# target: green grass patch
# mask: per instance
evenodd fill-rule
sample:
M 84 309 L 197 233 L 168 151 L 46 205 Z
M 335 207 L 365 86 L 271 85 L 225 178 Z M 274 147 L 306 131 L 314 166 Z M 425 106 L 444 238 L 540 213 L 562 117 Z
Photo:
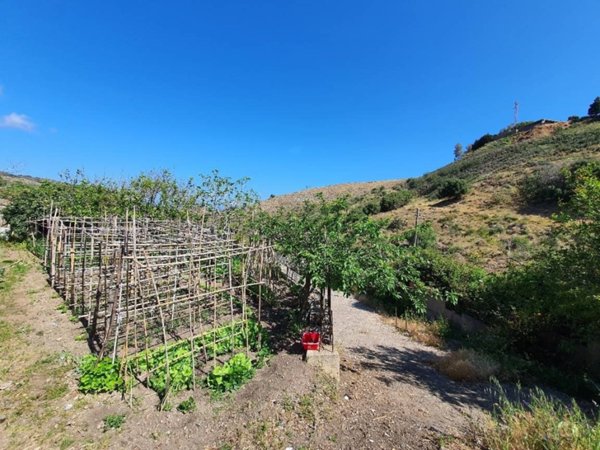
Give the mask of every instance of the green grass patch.
M 106 416 L 103 420 L 105 432 L 111 429 L 118 429 L 122 427 L 122 426 L 125 422 L 125 415 L 123 414 L 112 414 L 114 415 L 110 415 Z

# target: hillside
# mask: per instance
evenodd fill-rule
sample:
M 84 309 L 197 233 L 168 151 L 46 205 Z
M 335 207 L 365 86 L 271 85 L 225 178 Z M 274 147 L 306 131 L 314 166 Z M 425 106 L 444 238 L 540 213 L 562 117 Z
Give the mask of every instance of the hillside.
M 414 225 L 416 209 L 419 209 L 420 221 L 430 221 L 437 234 L 439 247 L 465 261 L 480 265 L 493 271 L 505 269 L 510 263 L 525 260 L 535 246 L 550 230 L 552 223 L 551 215 L 558 209 L 556 203 L 526 204 L 520 195 L 519 186 L 526 177 L 537 171 L 557 171 L 583 159 L 600 159 L 600 121 L 585 120 L 577 123 L 561 122 L 541 124 L 522 132 L 517 132 L 493 141 L 474 151 L 468 152 L 459 160 L 416 179 L 338 185 L 302 191 L 269 199 L 262 204 L 267 211 L 282 207 L 294 207 L 321 191 L 326 199 L 348 194 L 353 202 L 359 206 L 395 186 L 410 189 L 416 197 L 407 205 L 389 212 L 374 214 L 375 218 L 389 219 L 394 222 L 394 229 L 401 231 Z M 471 189 L 461 200 L 452 202 L 435 198 L 435 189 L 444 179 L 459 178 L 469 183 Z

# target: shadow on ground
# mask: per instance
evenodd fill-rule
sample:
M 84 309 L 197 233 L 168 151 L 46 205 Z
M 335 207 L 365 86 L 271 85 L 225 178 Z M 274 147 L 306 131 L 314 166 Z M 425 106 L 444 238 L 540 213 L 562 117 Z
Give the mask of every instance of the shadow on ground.
M 361 369 L 378 372 L 375 378 L 389 386 L 395 383 L 405 383 L 425 389 L 445 402 L 458 406 L 474 406 L 489 411 L 493 410 L 493 405 L 498 399 L 492 386 L 488 383 L 477 383 L 471 384 L 454 382 L 435 370 L 431 364 L 437 356 L 433 351 L 409 349 L 405 348 L 399 349 L 391 346 L 379 345 L 373 349 L 365 347 L 355 347 L 348 349 L 360 358 L 358 364 Z

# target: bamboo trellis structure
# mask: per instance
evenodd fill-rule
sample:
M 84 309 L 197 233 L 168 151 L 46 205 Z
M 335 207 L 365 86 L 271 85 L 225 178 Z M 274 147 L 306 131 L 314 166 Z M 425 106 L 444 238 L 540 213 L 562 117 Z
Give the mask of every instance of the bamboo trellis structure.
M 186 339 L 192 344 L 193 359 L 203 359 L 206 363 L 210 357 L 204 348 L 193 349 L 195 339 L 223 325 L 245 324 L 252 315 L 259 323 L 263 291 L 270 283 L 272 248 L 263 244 L 251 247 L 242 245 L 226 233 L 220 234 L 201 223 L 186 221 L 165 221 L 137 218 L 133 215 L 123 218 L 112 217 L 98 218 L 63 217 L 55 210 L 48 215 L 35 223 L 35 235 L 45 243 L 42 258 L 49 275 L 49 282 L 63 298 L 73 313 L 83 321 L 87 328 L 90 345 L 99 356 L 125 359 L 138 353 Z

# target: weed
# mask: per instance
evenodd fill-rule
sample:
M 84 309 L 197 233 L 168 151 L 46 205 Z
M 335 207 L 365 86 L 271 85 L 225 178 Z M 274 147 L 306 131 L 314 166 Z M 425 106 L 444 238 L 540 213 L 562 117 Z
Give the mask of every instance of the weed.
M 292 398 L 288 395 L 285 395 L 282 401 L 282 404 L 284 411 L 289 412 L 293 411 L 294 409 L 294 402 Z
M 72 446 L 76 441 L 72 438 L 68 437 L 62 440 L 59 447 L 60 449 L 61 450 L 65 450 Z
M 47 390 L 44 396 L 45 400 L 54 400 L 63 397 L 68 391 L 68 385 L 66 384 L 54 384 Z
M 10 324 L 4 321 L 0 320 L 0 343 L 7 341 L 12 337 L 14 333 L 13 328 Z
M 299 410 L 298 415 L 307 421 L 312 422 L 315 420 L 315 415 L 313 405 L 313 398 L 311 394 L 306 394 L 301 397 L 299 404 Z
M 103 419 L 105 432 L 106 431 L 110 429 L 120 429 L 124 423 L 125 421 L 125 415 L 123 414 L 116 414 L 112 415 L 108 415 Z
M 568 407 L 557 401 L 551 399 L 538 389 L 534 391 L 526 406 L 522 401 L 511 402 L 500 387 L 500 398 L 494 418 L 485 434 L 486 446 L 492 450 L 509 449 L 579 450 L 600 448 L 600 421 L 587 418 L 575 402 Z
M 188 413 L 192 412 L 196 410 L 196 403 L 193 397 L 190 396 L 190 397 L 182 402 L 178 405 L 177 410 L 185 414 Z

